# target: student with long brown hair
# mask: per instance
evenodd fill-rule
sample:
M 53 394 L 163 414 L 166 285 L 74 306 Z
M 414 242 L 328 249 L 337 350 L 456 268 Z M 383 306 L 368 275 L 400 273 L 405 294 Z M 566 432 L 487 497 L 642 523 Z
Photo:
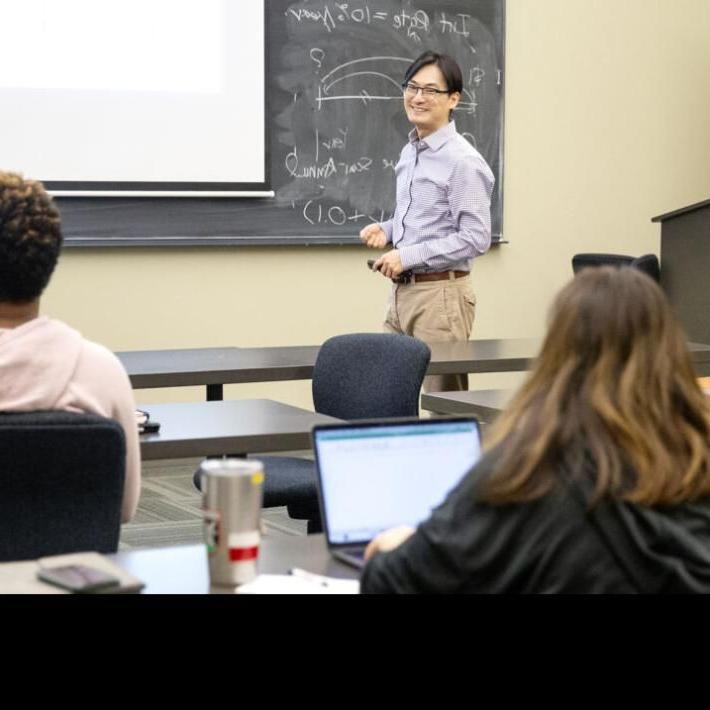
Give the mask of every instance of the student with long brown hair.
M 698 385 L 684 337 L 661 290 L 650 278 L 633 268 L 604 268 L 582 270 L 558 295 L 552 309 L 547 336 L 529 377 L 489 433 L 486 455 L 418 529 L 398 528 L 383 533 L 370 544 L 362 580 L 362 592 L 697 592 L 710 593 L 710 410 Z

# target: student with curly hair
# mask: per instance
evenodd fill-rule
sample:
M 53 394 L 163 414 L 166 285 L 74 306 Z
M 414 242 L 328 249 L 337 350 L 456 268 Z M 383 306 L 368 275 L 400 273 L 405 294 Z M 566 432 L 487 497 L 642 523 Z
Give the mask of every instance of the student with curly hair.
M 121 521 L 126 522 L 135 514 L 140 492 L 140 455 L 133 393 L 127 374 L 114 354 L 104 347 L 84 339 L 76 330 L 61 322 L 39 314 L 40 298 L 55 268 L 62 242 L 59 211 L 41 184 L 13 173 L 0 172 L 0 411 L 61 410 L 92 413 L 117 420 L 124 428 L 126 445 L 126 471 Z

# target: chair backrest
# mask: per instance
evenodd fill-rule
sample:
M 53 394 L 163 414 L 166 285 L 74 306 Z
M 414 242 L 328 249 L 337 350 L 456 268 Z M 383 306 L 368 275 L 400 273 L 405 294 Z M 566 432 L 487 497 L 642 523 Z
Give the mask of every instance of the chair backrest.
M 96 415 L 53 411 L 49 412 L 0 413 L 0 560 L 20 560 L 81 551 L 115 552 L 118 546 L 125 473 L 125 436 L 120 423 Z
M 639 269 L 655 280 L 656 282 L 660 282 L 660 266 L 658 258 L 655 254 L 648 254 L 638 257 L 634 257 L 626 255 L 598 253 L 581 253 L 573 256 L 572 261 L 572 267 L 575 274 L 584 268 L 602 266 L 614 266 L 618 267 L 629 266 Z
M 658 258 L 655 254 L 647 254 L 636 258 L 632 261 L 631 266 L 642 271 L 652 278 L 658 283 L 660 283 L 660 264 Z
M 418 416 L 419 391 L 430 360 L 430 349 L 424 342 L 408 336 L 382 333 L 363 333 L 335 336 L 326 341 L 320 349 L 313 373 L 313 398 L 316 411 L 343 419 L 353 419 Z
M 572 258 L 572 265 L 573 273 L 578 273 L 581 269 L 589 267 L 610 266 L 629 266 L 633 261 L 635 257 L 617 254 L 593 253 L 581 253 L 575 254 Z

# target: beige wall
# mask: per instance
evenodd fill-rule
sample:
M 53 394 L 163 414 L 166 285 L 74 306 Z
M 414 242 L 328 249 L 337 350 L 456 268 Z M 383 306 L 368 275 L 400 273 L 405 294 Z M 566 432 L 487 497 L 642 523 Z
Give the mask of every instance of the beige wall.
M 650 223 L 651 216 L 710 197 L 710 0 L 507 0 L 504 237 L 510 241 L 476 262 L 474 270 L 478 307 L 474 338 L 538 336 L 543 333 L 545 312 L 555 291 L 571 276 L 570 257 L 579 251 L 606 251 L 635 254 L 659 251 L 659 226 Z M 315 344 L 336 333 L 379 330 L 387 288 L 384 279 L 365 270 L 366 250 L 352 247 L 86 250 L 66 251 L 44 300 L 43 311 L 66 320 L 90 337 L 116 350 L 234 345 Z M 263 396 L 310 407 L 309 382 L 229 386 L 227 397 Z M 139 402 L 203 398 L 201 389 L 138 391 Z M 505 381 L 494 375 L 476 377 L 473 386 L 485 386 Z

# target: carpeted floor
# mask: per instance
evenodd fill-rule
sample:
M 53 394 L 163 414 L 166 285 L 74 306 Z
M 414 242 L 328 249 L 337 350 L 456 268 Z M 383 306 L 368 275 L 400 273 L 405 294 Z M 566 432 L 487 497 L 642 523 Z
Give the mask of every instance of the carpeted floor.
M 119 546 L 120 550 L 203 543 L 202 528 L 201 495 L 193 486 L 192 477 L 201 459 L 180 459 L 174 460 L 144 462 L 142 472 L 142 492 L 137 512 L 132 522 L 123 526 Z M 262 511 L 262 518 L 268 535 L 306 535 L 306 521 L 289 519 L 285 508 L 270 508 Z

